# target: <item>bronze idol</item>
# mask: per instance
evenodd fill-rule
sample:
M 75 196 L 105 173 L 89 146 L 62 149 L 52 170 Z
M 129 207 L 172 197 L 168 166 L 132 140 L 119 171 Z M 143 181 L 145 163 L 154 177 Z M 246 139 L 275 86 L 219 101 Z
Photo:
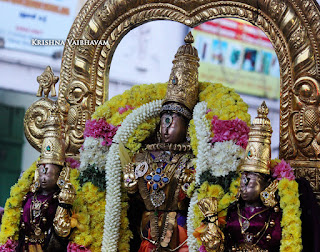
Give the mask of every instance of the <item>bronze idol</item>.
M 270 122 L 267 116 L 268 109 L 264 101 L 258 110 L 258 115 L 254 120 L 250 129 L 249 138 L 244 161 L 240 169 L 241 173 L 240 190 L 240 197 L 234 206 L 228 210 L 227 225 L 225 230 L 226 238 L 226 249 L 232 251 L 278 251 L 280 246 L 281 234 L 281 228 L 280 224 L 282 215 L 276 195 L 278 180 L 273 180 L 270 175 L 271 147 L 270 149 L 272 129 Z
M 16 251 L 66 251 L 68 240 L 67 238 L 71 231 L 71 220 L 70 218 L 72 205 L 75 198 L 75 189 L 69 181 L 69 167 L 65 165 L 65 155 L 64 144 L 62 137 L 60 117 L 56 104 L 51 109 L 51 113 L 44 125 L 45 130 L 44 137 L 42 144 L 40 159 L 37 163 L 38 167 L 35 172 L 34 180 L 29 192 L 25 196 L 22 205 L 19 238 L 19 244 Z
M 145 149 L 135 156 L 134 162 L 127 165 L 124 170 L 124 183 L 129 193 L 133 194 L 134 198 L 139 198 L 142 202 L 141 206 L 142 212 L 141 223 L 137 223 L 137 229 L 142 241 L 133 251 L 139 250 L 140 252 L 149 251 L 188 251 L 187 241 L 186 220 L 187 209 L 189 200 L 186 196 L 186 191 L 189 185 L 194 180 L 194 170 L 192 162 L 193 156 L 187 137 L 187 129 L 189 121 L 192 117 L 192 111 L 198 99 L 198 71 L 199 61 L 197 50 L 190 44 L 194 41 L 190 32 L 185 39 L 186 44 L 180 47 L 177 52 L 173 61 L 173 66 L 168 85 L 166 97 L 161 108 L 161 118 L 158 135 L 159 142 L 151 144 L 147 144 Z

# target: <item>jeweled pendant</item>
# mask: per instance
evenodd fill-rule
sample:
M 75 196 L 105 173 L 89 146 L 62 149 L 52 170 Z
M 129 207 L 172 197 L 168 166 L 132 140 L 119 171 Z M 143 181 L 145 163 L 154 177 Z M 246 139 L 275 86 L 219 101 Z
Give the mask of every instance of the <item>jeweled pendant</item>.
M 245 241 L 248 243 L 252 243 L 253 241 L 253 235 L 249 233 L 246 233 L 245 236 Z
M 151 202 L 152 203 L 154 207 L 158 207 L 162 205 L 164 203 L 165 199 L 165 194 L 163 190 L 159 190 L 155 191 L 155 189 L 151 194 L 150 196 Z
M 144 162 L 138 164 L 135 170 L 135 177 L 136 179 L 145 175 L 148 170 L 148 163 L 144 161 Z
M 39 228 L 41 227 L 37 227 L 34 229 L 34 233 L 36 236 L 40 236 L 42 232 L 43 231 Z
M 250 222 L 247 220 L 245 220 L 242 225 L 244 233 L 250 226 Z

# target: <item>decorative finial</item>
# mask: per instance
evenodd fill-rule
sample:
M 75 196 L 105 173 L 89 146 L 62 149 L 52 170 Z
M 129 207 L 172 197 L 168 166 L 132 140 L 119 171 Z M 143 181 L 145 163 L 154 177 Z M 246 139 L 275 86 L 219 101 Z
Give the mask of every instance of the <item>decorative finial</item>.
M 258 113 L 258 117 L 268 118 L 267 117 L 267 116 L 269 112 L 269 110 L 265 102 L 264 100 L 260 106 L 257 111 Z
M 194 42 L 194 38 L 191 32 L 189 32 L 186 36 L 184 40 L 186 44 L 192 44 Z
M 52 97 L 56 96 L 55 85 L 58 82 L 59 78 L 60 77 L 55 76 L 50 66 L 47 66 L 45 70 L 41 75 L 37 77 L 37 80 L 39 84 L 39 88 L 37 94 L 38 97 L 41 97 L 43 92 L 45 97 L 48 98 L 48 96 L 51 90 L 51 95 Z

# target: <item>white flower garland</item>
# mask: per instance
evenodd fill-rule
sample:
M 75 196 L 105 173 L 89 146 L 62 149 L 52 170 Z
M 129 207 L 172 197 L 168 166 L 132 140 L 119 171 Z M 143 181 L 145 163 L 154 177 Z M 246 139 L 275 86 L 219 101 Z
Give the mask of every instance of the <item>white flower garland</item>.
M 101 171 L 105 170 L 106 159 L 108 152 L 109 148 L 105 145 L 104 147 L 101 143 L 105 140 L 102 138 L 86 137 L 86 138 L 81 149 L 80 150 L 80 165 L 79 170 L 82 171 L 86 170 L 88 167 L 88 165 L 92 165 L 95 164 L 95 168 L 96 167 Z
M 193 116 L 195 127 L 196 135 L 198 142 L 198 154 L 196 160 L 196 170 L 195 181 L 197 186 L 201 185 L 200 184 L 200 175 L 205 171 L 209 169 L 209 165 L 208 156 L 209 153 L 211 148 L 211 144 L 209 143 L 210 139 L 210 127 L 209 122 L 206 118 L 207 104 L 205 101 L 199 103 L 194 107 Z
M 241 146 L 235 144 L 233 140 L 221 142 L 216 142 L 213 147 L 208 154 L 207 159 L 209 164 L 209 169 L 212 175 L 217 177 L 221 176 L 225 176 L 229 174 L 229 172 L 236 171 L 239 165 L 242 158 L 244 157 L 245 151 Z
M 158 115 L 159 115 L 162 104 L 162 100 L 155 100 L 134 110 L 125 118 L 113 139 L 115 143 L 111 145 L 107 158 L 106 167 L 106 200 L 104 228 L 102 244 L 102 251 L 112 251 L 116 252 L 119 236 L 121 206 L 121 174 L 122 170 L 119 153 L 119 147 L 117 143 L 120 141 L 124 144 L 126 144 L 129 138 L 140 124 L 149 119 Z
M 197 240 L 193 235 L 195 228 L 193 222 L 193 221 L 195 217 L 194 213 L 194 209 L 198 201 L 198 193 L 199 192 L 195 191 L 192 196 L 190 200 L 189 209 L 188 207 L 187 226 L 187 242 L 189 250 L 189 252 L 194 252 L 198 251 L 199 245 L 198 247 Z

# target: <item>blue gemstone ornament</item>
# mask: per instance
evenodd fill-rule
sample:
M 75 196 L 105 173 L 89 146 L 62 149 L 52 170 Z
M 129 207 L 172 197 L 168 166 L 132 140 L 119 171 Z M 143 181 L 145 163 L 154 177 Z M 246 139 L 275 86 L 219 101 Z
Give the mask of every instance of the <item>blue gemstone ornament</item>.
M 162 181 L 165 183 L 168 183 L 169 182 L 169 178 L 165 177 L 163 179 L 162 177 Z
M 158 182 L 160 181 L 161 177 L 158 175 L 154 175 L 153 180 L 153 181 Z
M 157 190 L 158 188 L 158 184 L 153 184 L 153 190 Z

